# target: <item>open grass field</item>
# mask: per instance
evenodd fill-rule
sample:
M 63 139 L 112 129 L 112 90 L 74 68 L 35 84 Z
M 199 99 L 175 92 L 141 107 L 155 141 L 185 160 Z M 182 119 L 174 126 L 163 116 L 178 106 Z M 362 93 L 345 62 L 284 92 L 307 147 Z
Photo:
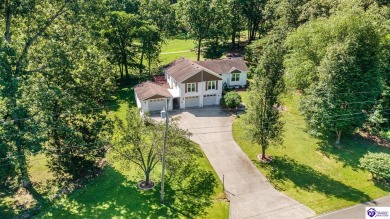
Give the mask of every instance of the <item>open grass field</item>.
M 164 45 L 160 54 L 161 65 L 165 65 L 181 57 L 184 57 L 193 60 L 197 60 L 196 45 L 192 39 L 169 39 L 165 45 Z
M 228 218 L 229 210 L 229 204 L 224 197 L 222 190 L 222 184 L 207 159 L 203 154 L 196 159 L 202 171 L 212 173 L 213 177 L 209 179 L 198 179 L 205 180 L 205 185 L 193 187 L 191 182 L 174 182 L 166 183 L 166 205 L 160 204 L 160 191 L 161 167 L 157 166 L 151 177 L 158 185 L 153 189 L 148 191 L 140 191 L 136 185 L 138 181 L 143 179 L 142 175 L 135 166 L 125 166 L 121 163 L 116 161 L 112 156 L 113 151 L 107 154 L 107 164 L 101 175 L 88 184 L 83 188 L 72 193 L 60 199 L 53 203 L 47 202 L 43 205 L 38 218 L 163 218 Z M 31 157 L 29 173 L 33 182 L 42 184 L 38 190 L 46 200 L 48 198 L 48 194 L 52 194 L 45 185 L 46 179 L 52 179 L 53 175 L 47 170 L 45 156 L 41 154 Z M 110 117 L 116 116 L 124 118 L 128 106 L 134 106 L 134 93 L 132 88 L 123 88 L 117 92 L 116 100 L 109 104 L 111 110 Z M 11 218 L 17 215 L 17 210 L 12 209 L 13 197 L 0 200 L 0 218 Z M 215 178 L 215 187 L 208 186 L 207 183 L 212 181 L 212 178 Z M 193 147 L 199 147 L 195 143 Z
M 283 147 L 271 147 L 267 150 L 267 154 L 273 157 L 273 161 L 269 164 L 261 164 L 255 156 L 261 152 L 260 146 L 250 144 L 247 139 L 242 128 L 243 124 L 241 119 L 236 119 L 233 125 L 233 132 L 235 140 L 258 168 L 277 189 L 311 208 L 318 214 L 350 206 L 386 195 L 390 195 L 390 185 L 386 185 L 378 182 L 374 182 L 371 178 L 371 174 L 359 168 L 359 159 L 364 156 L 367 152 L 381 152 L 390 153 L 389 149 L 376 145 L 373 141 L 363 138 L 358 134 L 343 137 L 340 147 L 333 146 L 333 138 L 330 143 L 326 143 L 308 134 L 307 135 L 305 122 L 297 110 L 297 106 L 299 99 L 299 95 L 291 94 L 284 99 L 286 110 L 283 114 L 283 119 L 285 122 L 284 142 Z M 241 92 L 244 104 L 248 97 L 246 92 Z

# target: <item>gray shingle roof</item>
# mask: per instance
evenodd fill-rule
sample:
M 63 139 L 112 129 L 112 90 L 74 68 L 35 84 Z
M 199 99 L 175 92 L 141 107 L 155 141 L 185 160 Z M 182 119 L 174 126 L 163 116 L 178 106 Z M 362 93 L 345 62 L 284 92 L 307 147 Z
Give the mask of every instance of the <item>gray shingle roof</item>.
M 227 59 L 215 60 L 197 61 L 196 63 L 201 66 L 214 72 L 220 74 L 229 73 L 232 69 L 233 68 L 246 72 L 250 70 L 243 59 L 244 58 L 231 58 Z
M 139 100 L 146 100 L 152 97 L 157 96 L 168 97 L 172 97 L 172 96 L 168 90 L 162 86 L 153 82 L 149 81 L 148 81 L 140 84 L 135 87 L 134 90 Z
M 192 61 L 182 57 L 174 61 L 168 66 L 166 68 L 167 73 L 173 77 L 176 81 L 181 82 L 191 76 L 203 70 L 208 70 L 206 69 Z

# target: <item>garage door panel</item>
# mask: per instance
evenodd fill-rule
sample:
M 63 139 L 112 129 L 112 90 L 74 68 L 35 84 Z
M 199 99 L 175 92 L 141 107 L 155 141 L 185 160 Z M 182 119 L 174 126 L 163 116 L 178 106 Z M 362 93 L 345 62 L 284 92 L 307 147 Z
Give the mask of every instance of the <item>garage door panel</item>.
M 203 100 L 203 105 L 216 105 L 216 99 L 217 101 L 216 94 L 211 94 L 209 95 L 204 95 Z
M 191 107 L 199 107 L 199 96 L 195 96 L 191 97 L 186 97 L 185 102 L 185 106 L 186 108 Z
M 149 100 L 149 110 L 152 111 L 161 111 L 165 106 L 165 99 L 151 99 L 153 100 Z

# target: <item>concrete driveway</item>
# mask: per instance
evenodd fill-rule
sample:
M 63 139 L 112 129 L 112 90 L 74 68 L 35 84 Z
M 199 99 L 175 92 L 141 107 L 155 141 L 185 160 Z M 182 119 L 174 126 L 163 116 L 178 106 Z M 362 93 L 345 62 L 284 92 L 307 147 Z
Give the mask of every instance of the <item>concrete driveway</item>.
M 171 112 L 171 116 L 180 116 L 179 124 L 183 129 L 187 129 L 193 133 L 192 140 L 200 145 L 221 180 L 224 178 L 226 192 L 230 201 L 230 218 L 234 219 L 239 218 L 306 218 L 316 215 L 311 209 L 273 188 L 270 184 L 236 143 L 233 139 L 232 132 L 232 125 L 234 118 L 227 112 L 222 110 L 218 107 L 209 107 L 205 108 L 201 108 Z

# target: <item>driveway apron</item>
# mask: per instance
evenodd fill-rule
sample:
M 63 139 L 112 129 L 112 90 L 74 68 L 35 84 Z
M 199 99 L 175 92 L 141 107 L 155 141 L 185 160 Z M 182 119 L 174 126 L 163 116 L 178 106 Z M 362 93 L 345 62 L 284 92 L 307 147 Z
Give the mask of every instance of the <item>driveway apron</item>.
M 316 215 L 311 209 L 273 188 L 272 186 L 235 142 L 232 135 L 232 125 L 234 118 L 230 113 L 222 110 L 218 107 L 207 107 L 173 112 L 172 115 L 180 117 L 179 126 L 184 129 L 188 129 L 192 134 L 192 140 L 200 145 L 211 164 L 221 180 L 224 179 L 224 184 L 227 196 L 230 201 L 230 218 L 234 219 L 239 218 L 306 218 Z

